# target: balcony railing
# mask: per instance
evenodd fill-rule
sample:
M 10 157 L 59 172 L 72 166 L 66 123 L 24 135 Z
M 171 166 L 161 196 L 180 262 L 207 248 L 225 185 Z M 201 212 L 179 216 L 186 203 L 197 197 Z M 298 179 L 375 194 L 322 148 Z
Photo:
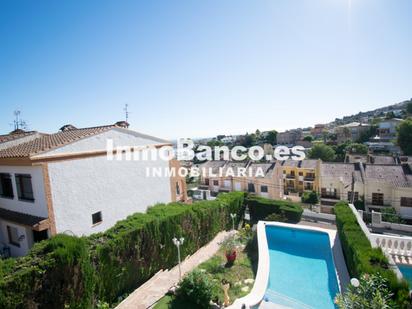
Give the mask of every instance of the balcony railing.
M 304 181 L 314 181 L 315 179 L 315 177 L 313 176 L 305 176 L 304 179 Z
M 288 179 L 295 179 L 295 175 L 293 174 L 287 174 L 286 177 Z

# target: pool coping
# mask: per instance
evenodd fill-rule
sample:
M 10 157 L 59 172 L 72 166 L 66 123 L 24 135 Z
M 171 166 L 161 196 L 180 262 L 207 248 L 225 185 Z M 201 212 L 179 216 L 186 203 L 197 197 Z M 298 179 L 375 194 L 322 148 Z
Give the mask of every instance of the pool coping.
M 317 227 L 292 224 L 277 222 L 259 221 L 257 225 L 258 253 L 259 252 L 257 275 L 256 276 L 254 286 L 249 294 L 236 300 L 232 305 L 226 308 L 233 309 L 249 308 L 260 304 L 264 297 L 268 284 L 269 279 L 270 261 L 265 226 L 276 226 L 292 228 L 296 229 L 313 231 L 326 233 L 329 237 L 333 257 L 333 261 L 335 268 L 335 272 L 338 283 L 339 291 L 344 291 L 349 281 L 349 277 L 346 266 L 340 241 L 336 231 Z M 279 308 L 284 308 L 284 306 L 278 305 Z

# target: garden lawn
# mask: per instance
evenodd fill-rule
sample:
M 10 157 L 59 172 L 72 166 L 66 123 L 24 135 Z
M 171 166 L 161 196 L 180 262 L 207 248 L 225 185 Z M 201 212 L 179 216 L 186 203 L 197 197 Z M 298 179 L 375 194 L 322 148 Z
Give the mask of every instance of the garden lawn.
M 248 238 L 237 236 L 238 243 L 237 250 L 237 259 L 231 267 L 226 266 L 226 260 L 224 247 L 220 249 L 217 254 L 207 261 L 199 265 L 196 269 L 204 273 L 216 284 L 213 290 L 213 302 L 223 303 L 224 297 L 221 282 L 224 279 L 230 283 L 229 295 L 231 303 L 236 299 L 244 296 L 248 294 L 253 286 L 254 282 L 245 283 L 245 279 L 254 279 L 256 274 L 258 259 L 258 252 L 256 243 L 256 237 Z M 153 309 L 192 309 L 194 305 L 185 303 L 173 296 L 167 295 L 160 300 Z

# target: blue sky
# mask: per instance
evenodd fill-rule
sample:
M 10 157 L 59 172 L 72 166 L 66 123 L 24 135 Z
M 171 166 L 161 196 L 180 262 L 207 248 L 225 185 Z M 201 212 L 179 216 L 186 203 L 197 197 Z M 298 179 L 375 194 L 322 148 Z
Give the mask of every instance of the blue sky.
M 0 6 L 0 133 L 10 132 L 14 109 L 20 109 L 30 128 L 51 133 L 67 123 L 80 127 L 113 123 L 124 118 L 123 105 L 129 103 L 131 128 L 135 130 L 165 138 L 211 136 L 218 134 L 233 134 L 270 129 L 281 130 L 331 121 L 335 118 L 398 102 L 412 97 L 412 0 L 288 0 L 118 1 L 2 1 Z

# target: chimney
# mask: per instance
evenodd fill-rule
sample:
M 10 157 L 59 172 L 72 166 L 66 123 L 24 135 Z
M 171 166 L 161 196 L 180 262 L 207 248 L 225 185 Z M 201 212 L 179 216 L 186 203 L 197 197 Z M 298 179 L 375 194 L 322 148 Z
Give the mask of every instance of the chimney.
M 114 124 L 116 127 L 124 128 L 128 128 L 129 127 L 129 123 L 125 121 L 119 121 Z
M 68 124 L 63 126 L 59 129 L 59 130 L 63 132 L 74 130 L 76 130 L 78 129 L 74 126 L 70 124 Z

